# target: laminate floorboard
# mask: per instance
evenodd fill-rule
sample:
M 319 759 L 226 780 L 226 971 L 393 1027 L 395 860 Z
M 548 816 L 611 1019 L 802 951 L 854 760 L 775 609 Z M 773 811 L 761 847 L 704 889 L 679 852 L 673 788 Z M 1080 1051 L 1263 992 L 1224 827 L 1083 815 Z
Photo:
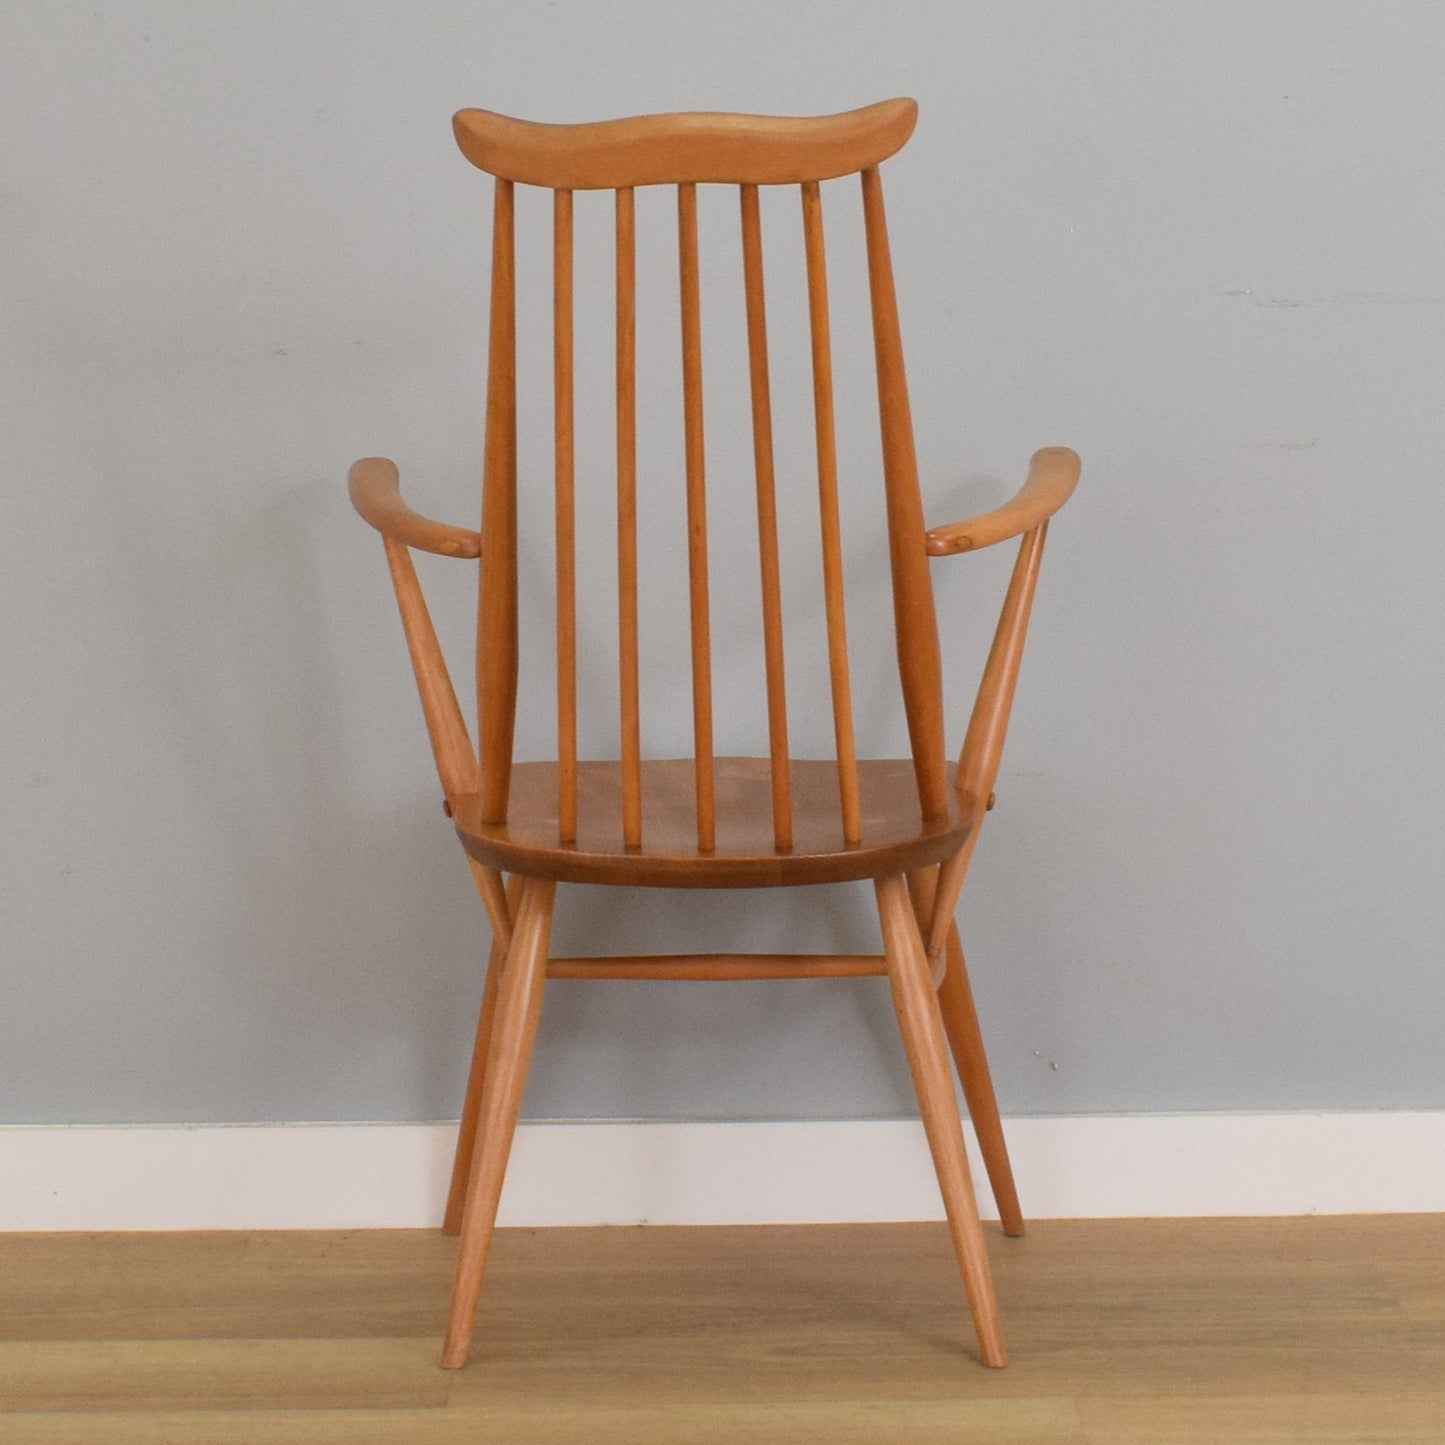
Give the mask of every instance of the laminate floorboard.
M 504 1445 L 769 1445 L 773 1442 L 979 1442 L 984 1445 L 1445 1445 L 1445 1215 L 1234 1220 L 1042 1221 L 1021 1241 L 988 1234 L 1012 1364 L 1000 1372 L 979 1365 L 946 1228 L 940 1224 L 499 1231 L 488 1275 L 471 1363 L 458 1374 L 437 1367 L 455 1245 L 436 1231 L 390 1231 L 0 1236 L 0 1440 L 7 1445 L 188 1445 L 499 1442 Z

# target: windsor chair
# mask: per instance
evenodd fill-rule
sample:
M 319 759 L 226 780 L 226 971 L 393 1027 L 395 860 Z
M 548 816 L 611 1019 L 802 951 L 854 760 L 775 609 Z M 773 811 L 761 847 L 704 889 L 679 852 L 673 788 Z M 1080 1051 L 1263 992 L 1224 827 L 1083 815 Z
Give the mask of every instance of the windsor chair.
M 1076 485 L 1079 459 L 1063 447 L 1040 450 L 1013 500 L 974 519 L 930 529 L 924 525 L 878 166 L 910 138 L 917 106 L 902 98 L 841 115 L 800 119 L 692 112 L 576 125 L 534 124 L 475 109 L 455 116 L 455 134 L 466 159 L 494 178 L 489 360 L 480 531 L 430 520 L 405 505 L 393 463 L 370 457 L 352 467 L 349 489 L 358 512 L 382 533 L 440 781 L 494 933 L 444 1225 L 461 1236 L 442 1365 L 464 1365 L 546 978 L 743 979 L 886 975 L 984 1362 L 999 1367 L 1006 1359 L 948 1059 L 952 1050 L 1006 1234 L 1024 1231 L 953 912 L 998 769 L 1048 521 Z M 697 186 L 712 183 L 738 187 L 761 583 L 767 755 L 755 759 L 714 755 L 700 327 Z M 649 578 L 638 557 L 635 187 L 676 187 L 694 755 L 679 762 L 642 756 L 637 611 Z M 861 185 L 898 668 L 912 757 L 885 761 L 857 756 L 846 639 L 829 302 L 820 182 L 856 175 Z M 827 761 L 790 757 L 769 372 L 758 187 L 799 187 L 810 322 L 817 495 L 835 756 Z M 596 538 L 577 526 L 574 415 L 573 191 L 612 190 L 615 199 L 616 487 L 620 721 L 616 760 L 578 759 L 577 554 L 594 555 Z M 549 958 L 550 927 L 558 882 L 692 888 L 804 885 L 849 880 L 873 882 L 883 945 L 878 955 L 713 954 Z M 519 666 L 515 240 L 514 203 L 518 185 L 552 191 L 557 753 L 555 761 L 513 761 Z M 929 560 L 1022 539 L 957 767 L 944 756 L 940 651 Z M 411 549 L 479 561 L 478 747 L 474 749 L 413 567 Z

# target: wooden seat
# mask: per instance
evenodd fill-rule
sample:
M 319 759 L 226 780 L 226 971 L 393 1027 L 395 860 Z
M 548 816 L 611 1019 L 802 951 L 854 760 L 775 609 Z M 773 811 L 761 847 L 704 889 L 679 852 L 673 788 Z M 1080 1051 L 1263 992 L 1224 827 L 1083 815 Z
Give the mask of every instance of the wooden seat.
M 838 813 L 838 764 L 831 760 L 790 760 L 793 831 L 792 848 L 779 850 L 774 839 L 769 759 L 718 757 L 715 762 L 717 824 L 714 849 L 703 854 L 696 843 L 692 760 L 644 760 L 641 765 L 642 843 L 629 848 L 621 833 L 623 774 L 618 762 L 578 763 L 575 841 L 558 844 L 558 764 L 548 762 L 514 763 L 508 822 L 491 826 L 481 822 L 479 794 L 462 798 L 454 816 L 463 846 L 475 861 L 500 871 L 549 876 L 563 882 L 645 886 L 751 888 L 859 880 L 936 865 L 959 851 L 975 814 L 975 801 L 949 789 L 946 816 L 928 821 L 920 816 L 911 759 L 858 761 L 859 837 L 848 842 Z
M 967 521 L 925 528 L 878 166 L 908 141 L 917 115 L 912 100 L 892 100 L 838 116 L 795 119 L 721 114 L 651 116 L 583 125 L 541 125 L 472 109 L 455 117 L 456 138 L 467 159 L 494 178 L 488 376 L 480 530 L 433 520 L 403 502 L 396 465 L 374 457 L 353 466 L 349 483 L 356 510 L 381 532 L 443 792 L 492 927 L 492 943 L 443 1228 L 462 1235 L 442 1363 L 453 1369 L 467 1361 L 488 1250 L 547 978 L 781 978 L 886 974 L 984 1363 L 1006 1360 L 949 1061 L 956 1065 L 1006 1234 L 1024 1230 L 953 913 L 996 778 L 1049 519 L 1074 489 L 1080 461 L 1064 447 L 1037 451 L 1013 500 Z M 757 731 L 767 756 L 715 756 L 698 185 L 737 188 L 761 605 Z M 850 681 L 823 186 L 860 185 L 881 454 L 863 463 L 880 505 L 876 542 L 891 575 L 899 699 L 912 753 L 902 760 L 859 758 Z M 552 958 L 548 942 L 558 882 L 717 889 L 866 880 L 873 884 L 883 945 L 876 955 L 709 954 Z M 760 186 L 797 187 L 806 277 L 816 502 L 828 687 L 809 704 L 831 710 L 833 757 L 798 759 L 790 746 L 778 491 L 800 479 L 775 477 Z M 516 227 L 519 188 L 550 192 L 554 606 L 532 576 L 519 579 Z M 574 191 L 611 191 L 615 452 L 608 468 L 577 468 L 574 338 Z M 957 766 L 946 760 L 941 661 L 930 561 L 1011 539 L 1021 539 Z M 675 188 L 681 415 L 661 416 L 638 369 L 637 186 Z M 642 607 L 686 610 L 693 749 L 687 758 L 648 758 L 638 666 Z M 413 549 L 479 563 L 474 747 L 412 562 Z M 579 755 L 579 591 L 616 567 L 616 750 L 597 761 Z M 686 499 L 686 598 L 662 598 L 649 560 L 664 542 L 647 529 L 651 494 L 639 480 L 638 417 L 645 426 L 674 428 L 682 452 L 674 484 Z M 519 685 L 544 669 L 555 680 L 556 758 L 514 760 Z M 556 656 L 521 664 L 523 609 L 551 605 Z M 615 534 L 579 525 L 578 492 L 603 482 L 615 489 Z M 729 585 L 740 586 L 740 559 L 730 556 Z

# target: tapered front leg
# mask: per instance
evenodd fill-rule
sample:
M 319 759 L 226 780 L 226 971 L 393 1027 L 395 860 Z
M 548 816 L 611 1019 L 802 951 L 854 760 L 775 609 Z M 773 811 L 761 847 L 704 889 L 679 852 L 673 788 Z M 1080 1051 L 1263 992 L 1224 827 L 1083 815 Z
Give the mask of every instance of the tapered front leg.
M 893 1001 L 984 1363 L 998 1368 L 1006 1363 L 995 1295 L 968 1165 L 941 1016 L 915 915 L 903 877 L 895 874 L 875 881 L 879 912 Z
M 555 888 L 552 880 L 525 880 L 498 993 L 475 1147 L 461 1225 L 461 1237 L 442 1363 L 444 1368 L 460 1368 L 467 1360 L 487 1255 L 492 1238 L 499 1200 L 541 1009 Z

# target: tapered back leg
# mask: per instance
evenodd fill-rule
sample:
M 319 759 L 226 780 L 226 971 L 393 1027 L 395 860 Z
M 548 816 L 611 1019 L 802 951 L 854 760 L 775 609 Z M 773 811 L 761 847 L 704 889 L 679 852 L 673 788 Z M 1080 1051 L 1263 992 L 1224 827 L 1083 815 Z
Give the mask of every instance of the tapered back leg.
M 508 925 L 504 933 L 495 926 L 487 962 L 482 997 L 443 1222 L 443 1233 L 456 1234 L 460 1230 L 481 1110 L 481 1101 L 500 982 L 511 937 L 511 920 L 515 915 L 520 898 L 522 879 L 514 877 L 506 884 L 504 904 Z
M 958 928 L 950 916 L 945 936 L 945 945 L 937 961 L 942 973 L 930 957 L 930 975 L 935 979 L 941 1016 L 1005 1234 L 1017 1237 L 1025 1232 L 1006 1142 L 966 969 Z M 936 912 L 939 869 L 909 873 L 908 887 L 921 931 Z

